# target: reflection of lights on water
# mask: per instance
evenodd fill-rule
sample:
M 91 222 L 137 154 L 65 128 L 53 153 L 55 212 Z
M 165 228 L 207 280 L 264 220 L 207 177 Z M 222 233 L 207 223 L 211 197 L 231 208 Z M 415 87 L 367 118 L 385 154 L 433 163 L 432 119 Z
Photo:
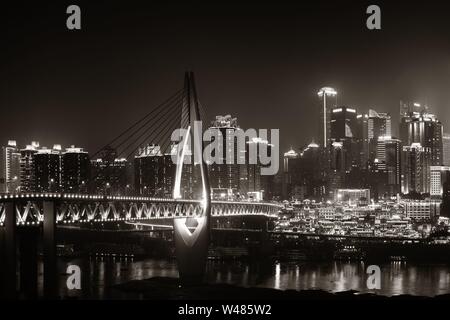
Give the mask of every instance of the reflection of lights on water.
M 101 261 L 98 266 L 99 270 L 99 279 L 100 281 L 104 281 L 105 269 L 105 263 L 102 261 Z
M 245 265 L 244 273 L 242 279 L 243 284 L 244 286 L 248 286 L 249 282 L 249 269 L 248 264 L 246 267 Z
M 120 277 L 121 275 L 121 264 L 119 261 L 116 265 L 116 277 Z
M 439 290 L 445 290 L 447 287 L 448 289 L 449 279 L 449 273 L 444 270 L 440 270 L 439 275 L 439 281 L 438 279 L 439 286 Z
M 275 289 L 280 289 L 280 263 L 277 263 L 275 266 L 275 281 L 274 285 Z

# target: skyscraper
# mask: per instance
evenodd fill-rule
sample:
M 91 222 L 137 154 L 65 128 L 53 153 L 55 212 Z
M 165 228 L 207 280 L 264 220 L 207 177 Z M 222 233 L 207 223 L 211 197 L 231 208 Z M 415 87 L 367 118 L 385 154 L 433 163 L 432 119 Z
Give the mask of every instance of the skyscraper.
M 329 190 L 334 196 L 334 193 L 345 185 L 346 171 L 346 150 L 344 146 L 343 142 L 336 141 L 332 143 L 330 153 L 330 167 L 329 186 Z
M 163 154 L 160 148 L 160 146 L 152 144 L 140 149 L 134 160 L 135 190 L 138 194 L 149 196 L 168 197 L 172 197 L 173 193 L 174 180 L 175 176 L 176 165 L 172 160 L 171 155 L 176 152 L 176 147 L 172 146 L 170 152 Z M 184 180 L 182 194 L 184 198 L 188 198 L 190 196 L 188 188 L 191 185 Z M 192 168 L 189 164 L 186 168 Z
M 319 137 L 319 143 L 322 147 L 326 149 L 330 144 L 331 127 L 330 126 L 330 117 L 331 109 L 336 106 L 337 102 L 336 103 L 337 91 L 330 87 L 324 87 L 319 90 L 317 94 L 321 99 L 320 117 L 320 121 L 319 130 L 320 128 Z
M 376 156 L 377 151 L 378 139 L 381 136 L 391 136 L 391 116 L 387 113 L 375 112 L 377 111 L 370 109 L 368 117 L 368 129 L 369 151 L 369 158 L 372 162 Z
M 350 177 L 351 171 L 354 171 L 358 169 L 361 161 L 360 158 L 359 142 L 360 140 L 358 136 L 359 133 L 356 109 L 343 106 L 341 107 L 332 109 L 330 125 L 331 127 L 331 140 L 332 144 L 330 153 L 331 166 L 334 179 L 336 178 L 336 152 L 339 152 L 339 157 L 342 157 L 342 162 L 339 163 L 340 181 L 339 188 L 345 187 L 346 188 L 351 187 L 354 181 L 351 181 Z M 335 148 L 335 146 L 339 146 L 339 150 Z
M 285 153 L 284 152 L 283 163 L 283 172 L 282 191 L 282 195 L 283 199 L 287 199 L 290 197 L 290 193 L 292 186 L 296 181 L 296 176 L 298 171 L 299 165 L 299 154 L 292 149 Z
M 413 143 L 420 143 L 422 146 L 430 149 L 431 157 L 431 165 L 439 166 L 443 164 L 443 127 L 441 123 L 434 114 L 428 112 L 428 107 L 415 102 L 414 104 L 401 104 L 400 115 L 400 138 L 404 145 L 410 145 Z
M 34 190 L 37 192 L 59 192 L 61 185 L 61 148 L 59 145 L 55 145 L 52 149 L 42 148 L 37 151 L 34 155 L 34 184 L 35 182 Z
M 450 217 L 450 171 L 444 171 L 445 175 L 445 177 L 443 185 L 442 201 L 441 208 L 441 215 L 446 217 Z
M 343 106 L 338 108 L 333 108 L 330 118 L 330 127 L 331 133 L 330 138 L 334 141 L 341 141 L 344 139 L 351 139 L 356 138 L 357 132 L 357 120 L 356 109 Z
M 378 200 L 386 196 L 388 192 L 387 180 L 388 182 L 387 175 L 386 164 L 382 162 L 376 158 L 372 161 L 369 161 L 368 165 L 367 178 L 367 186 L 369 186 L 374 199 Z
M 210 177 L 210 183 L 212 190 L 228 190 L 229 194 L 234 194 L 238 193 L 240 188 L 239 184 L 240 180 L 240 166 L 238 163 L 238 157 L 244 156 L 237 153 L 243 150 L 238 150 L 235 135 L 236 130 L 241 130 L 238 126 L 236 118 L 232 118 L 229 114 L 225 116 L 216 116 L 216 118 L 209 129 L 212 132 L 218 130 L 221 138 L 217 143 L 219 149 L 221 149 L 222 155 L 217 155 L 213 154 L 212 156 L 222 158 L 208 165 Z
M 431 166 L 430 169 L 430 196 L 432 197 L 441 198 L 443 195 L 444 189 L 444 185 L 446 182 L 448 177 L 449 177 L 448 173 L 450 173 L 450 167 L 446 166 Z
M 379 163 L 379 168 L 386 171 L 386 179 L 387 177 L 386 186 L 386 192 L 388 192 L 390 196 L 394 196 L 401 191 L 401 163 L 402 145 L 400 140 L 389 136 L 379 136 L 378 138 L 376 158 L 378 159 Z
M 12 193 L 18 191 L 20 186 L 20 153 L 17 148 L 16 141 L 10 140 L 6 147 L 2 147 L 1 151 L 0 166 L 0 193 Z
M 21 192 L 30 192 L 34 191 L 35 183 L 34 155 L 38 152 L 39 144 L 40 143 L 32 141 L 31 145 L 27 145 L 25 148 L 20 150 L 20 184 L 21 182 L 20 189 Z
M 421 146 L 420 143 L 414 143 L 409 146 L 403 146 L 402 165 L 403 170 L 402 181 L 402 193 L 406 194 L 411 193 L 417 193 L 421 194 L 425 193 L 429 193 L 430 183 L 431 148 Z
M 89 157 L 88 153 L 81 148 L 77 148 L 74 146 L 69 147 L 71 148 L 66 148 L 65 152 L 62 153 L 61 160 L 61 169 L 62 191 L 68 193 L 72 193 L 87 192 L 87 185 L 89 177 L 90 163 Z
M 139 150 L 139 152 L 134 161 L 135 175 L 135 189 L 140 195 L 153 196 L 163 196 L 164 192 L 164 157 L 158 145 L 149 145 Z
M 442 165 L 443 161 L 442 142 L 443 128 L 441 122 L 437 120 L 435 116 L 432 114 L 427 113 L 413 118 L 409 124 L 408 133 L 408 140 L 412 143 L 420 143 L 422 146 L 430 148 L 431 156 L 431 165 Z
M 304 196 L 310 199 L 321 200 L 325 193 L 324 183 L 322 177 L 321 162 L 321 154 L 319 145 L 313 142 L 311 142 L 301 151 L 300 156 L 300 160 L 299 164 L 300 170 L 300 185 L 304 190 Z
M 96 159 L 91 160 L 91 189 L 94 193 L 103 194 L 114 194 L 119 195 L 128 194 L 131 190 L 130 176 L 129 172 L 131 167 L 126 158 L 119 158 L 115 149 L 107 147 L 98 155 L 100 156 Z
M 450 166 L 450 134 L 446 133 L 444 133 L 442 138 L 443 150 L 443 165 L 446 166 Z
M 176 165 L 172 160 L 172 155 L 173 157 L 176 153 L 177 149 L 176 145 L 172 145 L 169 152 L 168 152 L 163 155 L 164 159 L 164 192 L 163 192 L 165 197 L 171 198 L 173 195 L 173 189 L 175 181 Z
M 367 163 L 369 159 L 369 148 L 368 125 L 368 114 L 357 114 L 357 140 L 359 155 L 359 168 L 364 170 L 367 166 Z
M 415 103 L 400 101 L 399 118 L 400 122 L 399 123 L 399 134 L 402 141 L 404 145 L 409 145 L 413 142 L 408 141 L 409 139 L 409 124 L 413 117 L 419 116 L 423 112 L 427 111 L 427 107 L 415 102 Z
M 241 165 L 240 170 L 241 175 L 240 184 L 240 191 L 242 196 L 246 198 L 257 199 L 271 199 L 273 195 L 273 175 L 262 175 L 260 170 L 266 166 L 261 164 L 260 160 L 256 158 L 256 163 L 251 163 L 249 156 L 251 152 L 248 150 L 255 149 L 259 155 L 259 150 L 267 149 L 267 154 L 270 156 L 273 146 L 266 140 L 259 138 L 254 138 L 246 143 L 246 159 L 245 164 Z M 246 177 L 241 173 L 245 172 Z

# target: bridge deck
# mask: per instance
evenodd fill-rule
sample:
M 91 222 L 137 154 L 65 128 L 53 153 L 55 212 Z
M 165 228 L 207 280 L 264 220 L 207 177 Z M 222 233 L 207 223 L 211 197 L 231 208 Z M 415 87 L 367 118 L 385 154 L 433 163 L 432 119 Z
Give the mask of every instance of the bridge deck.
M 6 212 L 4 203 L 12 202 L 17 216 L 17 225 L 36 225 L 44 222 L 43 202 L 54 202 L 56 211 L 56 223 L 79 223 L 113 221 L 135 221 L 202 216 L 204 211 L 202 201 L 198 200 L 145 197 L 91 195 L 83 194 L 39 193 L 29 193 L 25 194 L 9 194 L 0 196 L 0 226 L 4 224 Z M 241 216 L 263 216 L 271 218 L 277 218 L 280 207 L 278 204 L 257 202 L 212 201 L 211 212 L 212 217 Z

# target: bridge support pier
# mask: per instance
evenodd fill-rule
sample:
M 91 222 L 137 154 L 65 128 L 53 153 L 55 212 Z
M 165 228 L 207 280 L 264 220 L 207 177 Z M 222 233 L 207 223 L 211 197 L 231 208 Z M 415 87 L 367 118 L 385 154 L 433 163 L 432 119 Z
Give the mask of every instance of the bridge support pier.
M 202 217 L 200 218 L 182 218 L 174 219 L 174 238 L 177 261 L 178 269 L 181 282 L 186 285 L 197 284 L 201 283 L 204 279 L 209 243 L 210 230 L 209 229 L 209 217 Z M 189 221 L 197 220 L 197 228 L 192 232 L 188 229 Z
M 38 271 L 37 248 L 39 233 L 39 228 L 34 227 L 30 228 L 25 228 L 19 231 L 20 263 L 20 291 L 24 298 L 29 299 L 37 299 L 38 293 L 37 286 Z
M 16 248 L 16 214 L 14 210 L 14 202 L 4 202 L 5 212 L 5 219 L 1 237 L 2 241 L 0 245 L 2 253 L 3 267 L 1 278 L 2 282 L 1 288 L 3 288 L 2 294 L 5 298 L 12 299 L 16 298 L 17 291 L 16 290 L 17 280 L 16 267 L 17 263 Z
M 56 212 L 55 203 L 52 201 L 44 201 L 43 206 L 44 215 L 43 230 L 43 248 L 44 270 L 44 298 L 49 299 L 56 299 L 58 290 L 58 277 L 57 264 L 56 241 Z

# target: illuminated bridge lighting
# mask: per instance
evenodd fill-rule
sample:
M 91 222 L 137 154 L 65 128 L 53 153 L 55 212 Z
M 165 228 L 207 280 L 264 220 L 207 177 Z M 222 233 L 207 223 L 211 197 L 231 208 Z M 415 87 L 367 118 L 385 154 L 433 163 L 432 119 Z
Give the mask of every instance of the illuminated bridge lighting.
M 0 196 L 0 226 L 4 226 L 5 214 L 5 208 L 4 203 L 12 200 L 14 204 L 18 225 L 35 226 L 40 225 L 44 219 L 42 206 L 44 201 L 54 201 L 60 199 L 56 203 L 56 223 L 60 224 L 75 223 L 79 224 L 97 222 L 126 221 L 151 221 L 176 218 L 201 216 L 204 211 L 201 200 L 139 197 L 131 197 L 123 196 L 107 197 L 99 195 L 64 194 L 38 193 L 34 194 L 12 194 Z M 234 201 L 213 201 L 211 203 L 211 215 L 218 217 L 259 216 L 270 218 L 276 218 L 281 207 L 277 204 L 256 202 Z

